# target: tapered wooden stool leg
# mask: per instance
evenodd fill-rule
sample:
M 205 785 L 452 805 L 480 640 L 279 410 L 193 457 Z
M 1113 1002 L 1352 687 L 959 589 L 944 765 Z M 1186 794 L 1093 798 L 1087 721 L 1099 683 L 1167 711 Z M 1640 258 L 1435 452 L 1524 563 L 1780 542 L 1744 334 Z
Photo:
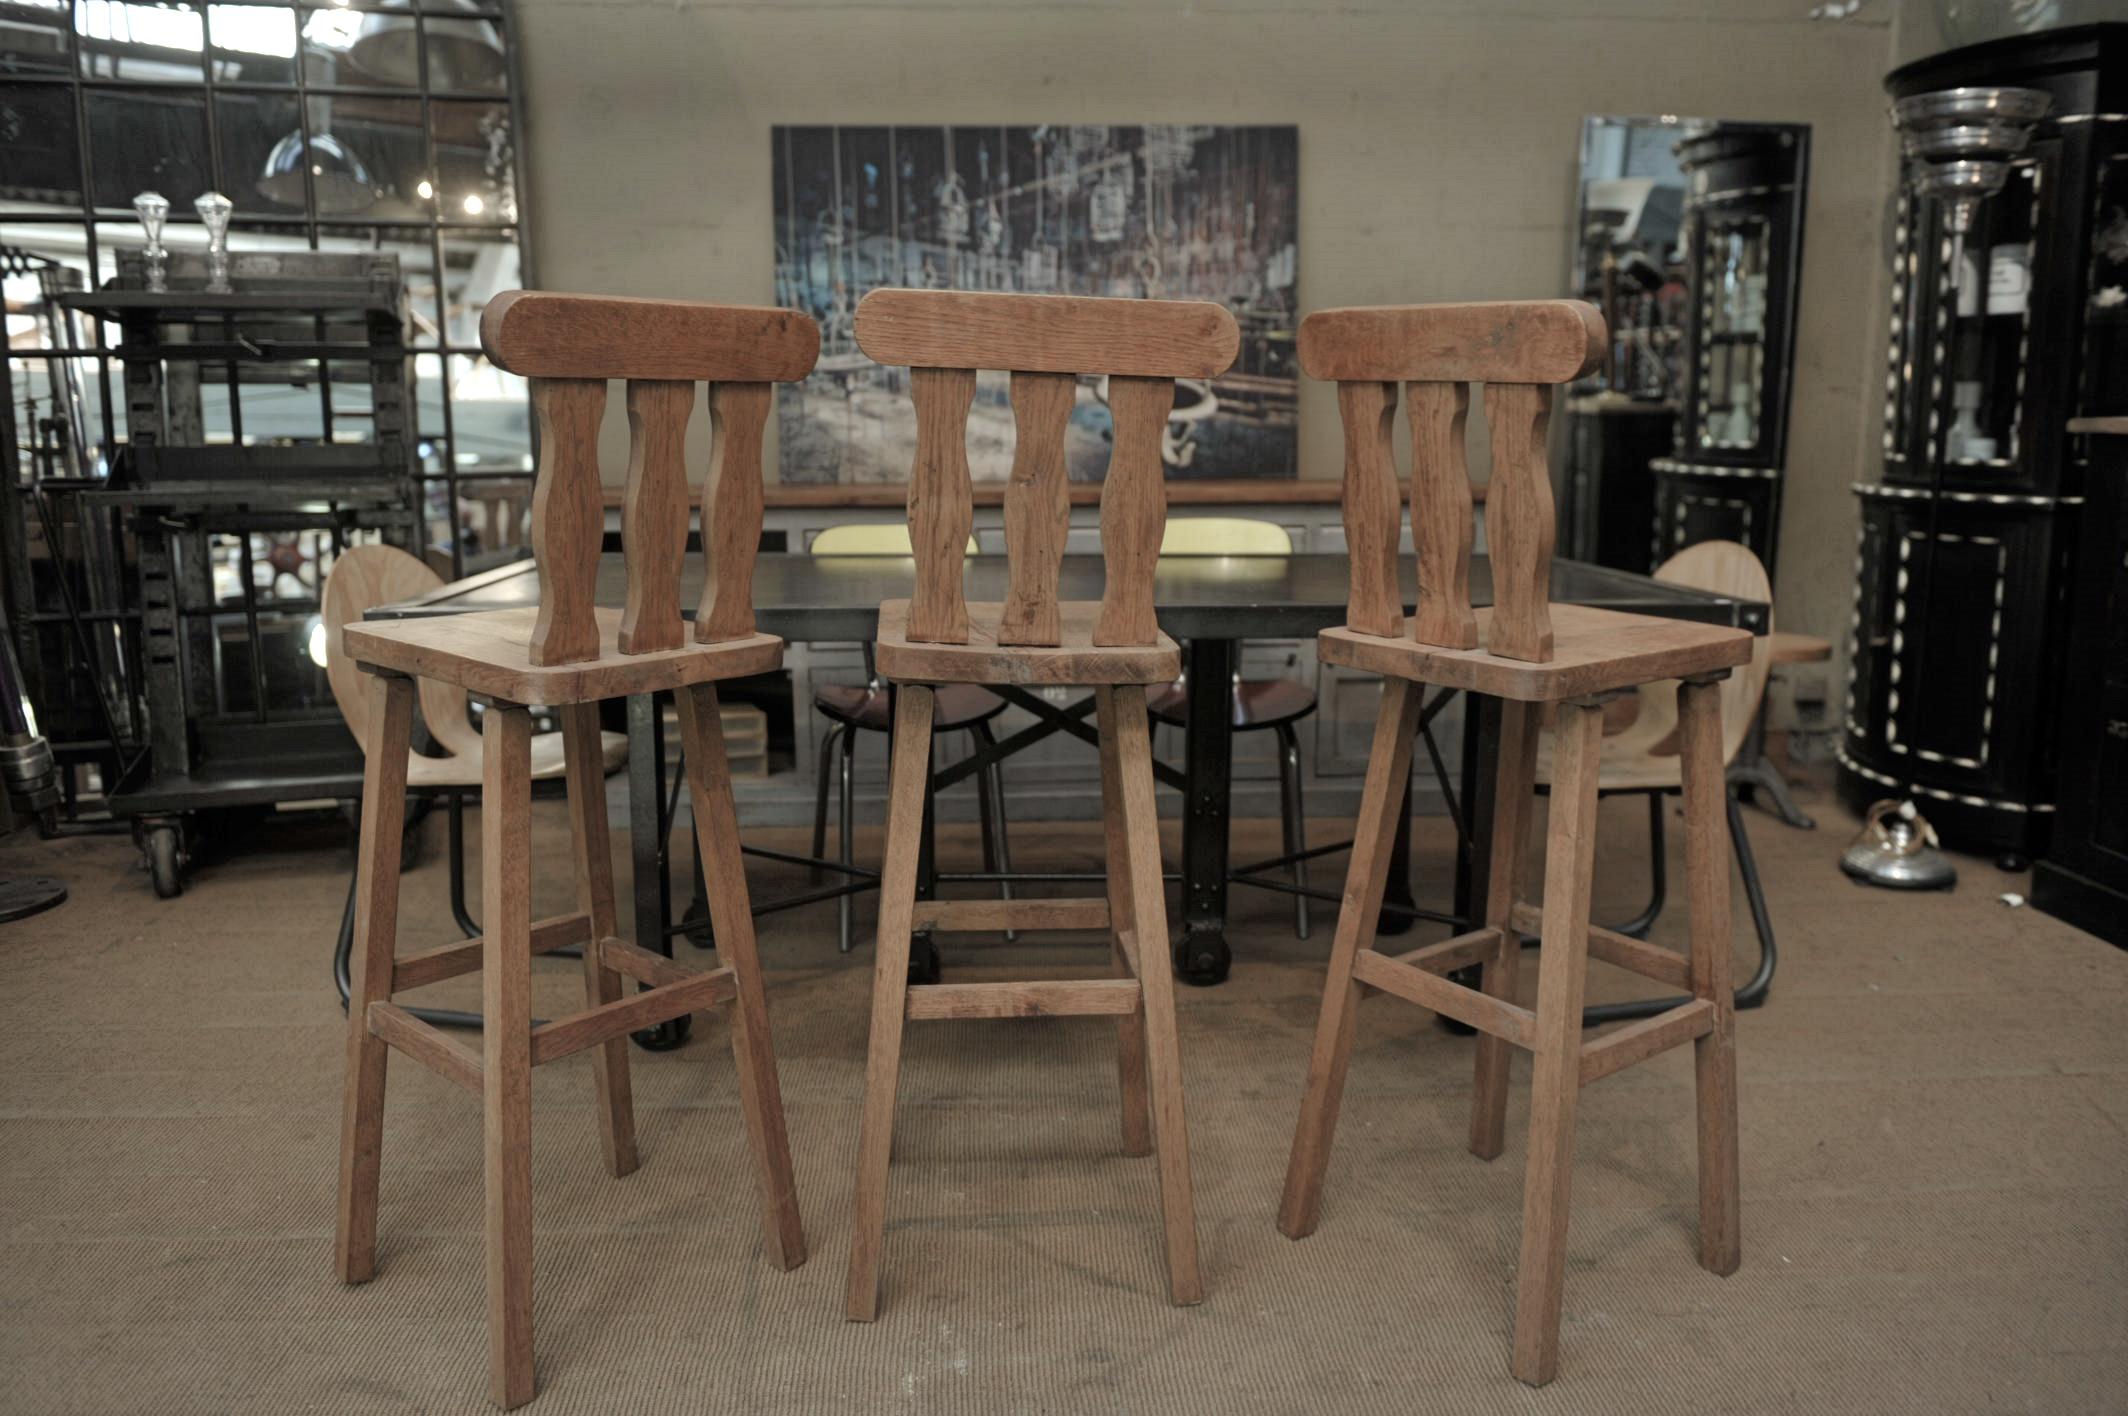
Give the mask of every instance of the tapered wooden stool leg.
M 1117 1019 L 1118 1073 L 1121 1098 L 1123 1149 L 1127 1155 L 1142 1156 L 1152 1151 L 1146 1061 L 1145 1016 L 1142 1000 L 1137 1013 Z M 1130 851 L 1123 834 L 1111 828 L 1106 834 L 1107 893 L 1111 919 L 1111 966 L 1115 977 L 1133 977 L 1132 965 L 1124 955 L 1121 934 L 1131 932 L 1140 967 L 1165 967 L 1164 937 L 1148 943 L 1146 934 L 1137 930 L 1133 921 Z M 1099 735 L 1103 817 L 1110 824 L 1123 820 L 1123 792 L 1117 762 L 1106 746 L 1116 740 L 1117 730 L 1112 690 L 1104 687 L 1095 690 Z
M 1492 997 L 1512 1003 L 1519 983 L 1520 943 L 1510 921 L 1532 805 L 1539 729 L 1537 704 L 1511 701 L 1502 703 L 1484 923 L 1501 931 L 1496 954 L 1483 965 L 1481 991 Z M 1473 1104 L 1468 1148 L 1482 1159 L 1495 1159 L 1503 1150 L 1505 1115 L 1513 1048 L 1506 1040 L 1482 1031 L 1477 1034 Z
M 579 906 L 590 915 L 591 942 L 582 951 L 587 1002 L 590 1007 L 620 1000 L 623 992 L 623 976 L 602 964 L 600 941 L 616 936 L 616 913 L 598 705 L 588 703 L 561 708 L 568 799 L 571 812 Z M 591 1055 L 603 1158 L 610 1174 L 620 1178 L 638 1169 L 627 1039 L 618 1036 L 593 1049 Z
M 1714 1006 L 1713 1028 L 1694 1042 L 1700 1194 L 1700 1264 L 1723 1277 L 1737 1271 L 1741 1260 L 1737 1099 L 1734 1044 L 1735 1014 L 1732 987 L 1728 833 L 1719 682 L 1684 683 L 1679 691 L 1682 786 L 1687 829 L 1687 858 L 1693 994 Z
M 770 1260 L 785 1271 L 804 1263 L 805 1249 L 748 892 L 717 695 L 711 684 L 677 690 L 696 840 L 718 955 L 732 971 L 737 991 L 731 1016 L 732 1044 L 749 1141 L 763 1207 L 765 1240 Z
M 1110 689 L 1114 737 L 1104 736 L 1102 751 L 1110 756 L 1121 787 L 1122 827 L 1130 857 L 1131 916 L 1137 945 L 1145 1029 L 1147 1077 L 1171 1302 L 1186 1306 L 1203 1300 L 1172 974 L 1167 954 L 1168 936 L 1145 689 L 1139 684 Z
M 1562 705 L 1556 731 L 1545 878 L 1530 1127 L 1512 1369 L 1518 1379 L 1533 1386 L 1547 1383 L 1556 1372 L 1579 1073 L 1602 718 L 1601 706 L 1574 701 Z
M 1337 1122 L 1353 1039 L 1359 989 L 1352 976 L 1356 954 L 1373 946 L 1401 800 L 1406 791 L 1420 702 L 1420 686 L 1405 679 L 1386 680 L 1372 745 L 1300 1113 L 1279 1208 L 1278 1229 L 1292 1239 L 1313 1234 L 1319 1220 L 1325 1171 Z
M 483 881 L 483 1059 L 486 1251 L 490 1397 L 495 1404 L 508 1410 L 534 1396 L 530 1129 L 531 1037 L 530 986 L 530 727 L 527 709 L 498 702 L 490 706 L 483 723 L 482 859 Z
M 391 997 L 414 684 L 410 678 L 370 675 L 362 688 L 367 700 L 370 735 L 366 749 L 356 888 L 355 946 L 351 970 L 336 1231 L 336 1264 L 343 1282 L 364 1283 L 374 1275 L 377 1202 L 388 1044 L 368 1031 L 368 1005 Z
M 869 1042 L 846 1298 L 846 1316 L 853 1321 L 871 1321 L 877 1316 L 880 1293 L 879 1273 L 896 1094 L 907 990 L 907 973 L 922 821 L 929 773 L 934 694 L 928 685 L 903 685 L 898 689 L 894 723 L 886 850 L 879 883 L 879 912 Z

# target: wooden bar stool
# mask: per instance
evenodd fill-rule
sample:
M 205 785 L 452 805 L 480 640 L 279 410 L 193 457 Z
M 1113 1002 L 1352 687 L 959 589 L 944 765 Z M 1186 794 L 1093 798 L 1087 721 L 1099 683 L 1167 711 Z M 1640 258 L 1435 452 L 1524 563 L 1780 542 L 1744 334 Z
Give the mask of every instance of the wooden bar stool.
M 866 295 L 855 316 L 858 345 L 880 364 L 907 366 L 918 428 L 908 505 L 918 570 L 912 598 L 882 604 L 875 663 L 897 691 L 869 1047 L 845 1312 L 855 1322 L 876 1318 L 895 1097 L 905 1019 L 1109 1016 L 1117 1020 L 1124 1152 L 1156 1155 L 1170 1299 L 1188 1305 L 1202 1299 L 1145 699 L 1148 686 L 1172 682 L 1180 671 L 1180 649 L 1156 624 L 1152 586 L 1166 512 L 1160 446 L 1177 379 L 1223 373 L 1238 352 L 1238 328 L 1224 309 L 1210 303 L 885 290 Z M 1106 900 L 915 901 L 935 698 L 942 684 L 1089 685 L 1097 696 L 1104 812 L 1109 826 Z M 910 985 L 907 974 L 912 932 L 1004 929 L 1108 929 L 1111 939 L 1111 979 Z M 979 368 L 1010 370 L 1017 439 L 1004 510 L 1010 591 L 1005 603 L 966 604 L 962 588 L 963 550 L 973 515 L 965 429 Z M 1069 521 L 1063 436 L 1085 374 L 1107 374 L 1115 440 L 1102 496 L 1101 536 L 1108 577 L 1100 603 L 1058 602 L 1057 582 Z
M 1348 623 L 1319 636 L 1321 661 L 1381 674 L 1386 680 L 1278 1227 L 1294 1239 L 1313 1233 L 1362 996 L 1387 992 L 1479 1029 L 1470 1150 L 1488 1160 L 1502 1151 L 1510 1043 L 1534 1054 L 1532 1101 L 1512 1373 L 1533 1386 L 1556 1374 L 1576 1099 L 1581 1086 L 1689 1040 L 1694 1044 L 1697 1079 L 1701 1265 L 1725 1276 L 1740 1264 L 1725 790 L 1719 680 L 1750 659 L 1753 637 L 1746 631 L 1548 602 L 1554 518 L 1544 445 L 1554 386 L 1584 375 L 1602 358 L 1607 332 L 1594 308 L 1576 301 L 1325 310 L 1304 320 L 1299 349 L 1309 375 L 1337 382 L 1346 446 L 1344 514 L 1351 559 Z M 1505 699 L 1483 928 L 1392 957 L 1374 949 L 1383 886 L 1424 685 L 1442 685 Z M 1691 946 L 1688 956 L 1589 925 L 1603 701 L 1646 682 L 1681 678 L 1678 695 L 1682 790 L 1688 827 Z M 1690 992 L 1683 1005 L 1585 1041 L 1581 1023 L 1589 955 Z M 1473 612 L 1468 589 L 1474 517 L 1463 443 L 1468 383 L 1482 382 L 1494 456 L 1487 515 L 1494 607 Z M 1540 709 L 1558 704 L 1542 909 L 1519 901 L 1517 870 L 1531 798 Z M 1402 510 L 1389 439 L 1401 381 L 1415 447 L 1411 514 L 1419 594 L 1408 634 L 1401 615 L 1397 555 Z M 1517 1003 L 1518 931 L 1539 934 L 1542 948 L 1535 1007 Z M 1441 975 L 1482 963 L 1482 989 L 1467 988 Z
M 787 1270 L 803 1262 L 804 1250 L 714 682 L 774 670 L 782 663 L 783 641 L 755 630 L 750 587 L 762 519 L 761 448 L 775 382 L 804 378 L 818 354 L 816 325 L 793 311 L 512 291 L 486 307 L 481 343 L 496 366 L 529 378 L 540 456 L 531 522 L 540 591 L 538 608 L 345 627 L 346 653 L 367 672 L 368 729 L 339 1187 L 337 1262 L 346 1283 L 372 1278 L 387 1049 L 396 1048 L 483 1098 L 490 1399 L 508 1409 L 535 1395 L 532 1349 L 530 1069 L 544 1061 L 591 1050 L 604 1162 L 616 1178 L 637 1168 L 627 1049 L 628 1033 L 730 1002 L 732 1045 L 771 1262 Z M 698 974 L 617 936 L 597 707 L 604 698 L 672 691 L 678 702 L 700 853 L 722 967 Z M 491 700 L 482 726 L 483 937 L 395 955 L 401 830 L 416 679 L 448 682 Z M 576 912 L 535 922 L 530 917 L 529 706 L 560 708 L 579 900 Z M 610 379 L 626 379 L 631 448 L 622 521 L 628 576 L 625 610 L 593 607 L 604 522 L 596 447 Z M 678 589 L 688 523 L 683 441 L 698 381 L 708 382 L 715 443 L 699 516 L 709 572 L 691 635 L 682 621 Z M 484 1036 L 479 1052 L 390 1001 L 394 993 L 477 969 L 483 973 Z M 583 944 L 587 1009 L 534 1028 L 530 1013 L 530 955 L 573 943 Z M 647 990 L 624 997 L 624 977 Z

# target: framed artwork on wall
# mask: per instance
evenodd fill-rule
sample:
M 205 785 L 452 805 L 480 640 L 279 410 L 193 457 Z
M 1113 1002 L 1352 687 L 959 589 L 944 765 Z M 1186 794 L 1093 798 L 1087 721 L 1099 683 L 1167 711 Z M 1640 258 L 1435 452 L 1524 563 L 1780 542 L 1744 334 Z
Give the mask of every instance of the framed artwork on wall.
M 1294 126 L 774 127 L 773 131 L 777 304 L 804 309 L 822 326 L 822 358 L 808 381 L 778 388 L 781 477 L 788 483 L 880 483 L 906 480 L 916 431 L 903 370 L 875 366 L 854 345 L 856 303 L 874 287 L 906 287 L 1216 301 L 1233 311 L 1243 334 L 1234 368 L 1214 380 L 1180 380 L 1162 448 L 1170 479 L 1287 478 L 1297 476 L 1297 130 Z M 976 481 L 1008 476 L 1014 430 L 1005 374 L 984 372 L 970 420 L 969 461 Z M 1106 470 L 1111 428 L 1102 380 L 1082 378 L 1066 446 L 1071 479 L 1098 482 Z

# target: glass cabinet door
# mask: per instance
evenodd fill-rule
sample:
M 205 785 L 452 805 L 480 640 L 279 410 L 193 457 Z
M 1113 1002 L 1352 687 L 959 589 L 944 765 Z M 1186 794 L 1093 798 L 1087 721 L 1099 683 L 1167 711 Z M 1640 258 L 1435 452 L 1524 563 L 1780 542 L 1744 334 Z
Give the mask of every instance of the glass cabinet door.
M 1698 393 L 1694 419 L 1700 449 L 1749 450 L 1759 446 L 1764 419 L 1767 308 L 1770 258 L 1768 222 L 1762 216 L 1708 217 L 1701 249 L 1702 342 L 1698 354 Z
M 2029 160 L 2014 167 L 2002 192 L 1982 203 L 1964 245 L 1954 288 L 1949 239 L 1939 234 L 1936 251 L 1937 373 L 1931 382 L 1937 455 L 1949 466 L 1970 472 L 2009 471 L 2017 466 L 2033 290 L 2032 261 L 2039 210 L 2039 165 Z

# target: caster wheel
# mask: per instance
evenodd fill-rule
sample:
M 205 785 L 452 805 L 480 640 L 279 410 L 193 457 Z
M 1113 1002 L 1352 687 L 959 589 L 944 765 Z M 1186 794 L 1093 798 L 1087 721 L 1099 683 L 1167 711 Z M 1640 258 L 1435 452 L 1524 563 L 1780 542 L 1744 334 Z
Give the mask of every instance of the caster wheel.
M 1223 936 L 1209 933 L 1192 937 L 1186 935 L 1175 944 L 1172 951 L 1174 970 L 1180 981 L 1193 986 L 1206 987 L 1222 983 L 1228 976 L 1231 965 L 1231 952 Z
M 647 1051 L 656 1052 L 672 1051 L 684 1045 L 690 1036 L 692 1019 L 691 1015 L 684 1015 L 652 1028 L 635 1032 L 631 1035 L 637 1045 Z
M 1384 907 L 1378 914 L 1376 932 L 1379 937 L 1399 937 L 1409 932 L 1416 921 L 1414 916 L 1398 910 Z M 1385 895 L 1385 905 L 1411 905 L 1415 902 L 1408 897 L 1395 900 Z
M 182 894 L 181 857 L 177 828 L 172 825 L 157 825 L 148 829 L 145 848 L 154 891 L 158 898 L 167 899 L 175 898 Z
M 912 985 L 936 984 L 942 980 L 942 955 L 935 941 L 927 935 L 916 935 L 912 941 L 907 981 Z
M 2016 852 L 2006 852 L 1998 857 L 1996 862 L 1998 869 L 2010 873 L 2022 873 L 2030 870 L 2032 862 L 2027 856 Z

